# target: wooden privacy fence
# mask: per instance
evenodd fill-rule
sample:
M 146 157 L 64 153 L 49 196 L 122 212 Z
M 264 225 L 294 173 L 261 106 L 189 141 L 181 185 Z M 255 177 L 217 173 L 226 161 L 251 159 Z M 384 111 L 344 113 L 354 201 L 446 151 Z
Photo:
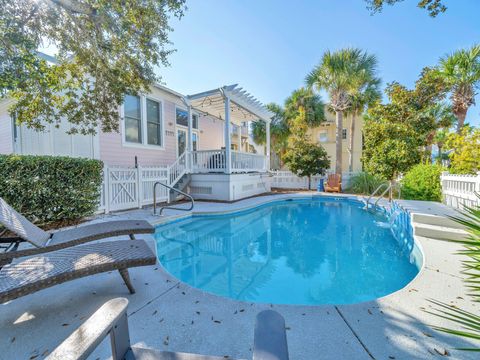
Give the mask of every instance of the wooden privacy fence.
M 111 211 L 123 210 L 135 208 L 140 208 L 145 205 L 153 204 L 153 184 L 158 181 L 169 184 L 170 176 L 170 170 L 168 166 L 162 167 L 124 167 L 104 166 L 103 181 L 101 188 L 101 194 L 98 212 L 103 212 L 107 213 Z M 168 201 L 168 195 L 166 187 L 159 187 L 157 193 L 157 202 Z
M 448 172 L 444 172 L 441 176 L 442 191 L 445 204 L 457 209 L 463 209 L 464 206 L 480 206 L 480 200 L 475 193 L 480 193 L 480 171 L 475 175 L 471 175 L 449 174 Z
M 273 171 L 273 176 L 271 186 L 272 188 L 291 189 L 308 189 L 308 177 L 300 177 L 296 175 L 289 171 Z M 326 179 L 328 175 L 323 176 L 321 175 L 315 175 L 311 177 L 311 189 L 316 189 L 321 178 Z M 348 185 L 350 177 L 356 173 L 344 172 L 342 175 L 342 188 L 346 188 Z

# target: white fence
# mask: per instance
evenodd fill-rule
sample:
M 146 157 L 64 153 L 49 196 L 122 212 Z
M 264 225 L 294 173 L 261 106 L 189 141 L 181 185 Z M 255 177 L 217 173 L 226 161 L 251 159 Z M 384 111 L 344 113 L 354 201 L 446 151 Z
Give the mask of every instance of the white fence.
M 475 193 L 480 193 L 480 171 L 475 175 L 460 175 L 445 173 L 441 175 L 442 190 L 445 204 L 460 210 L 465 206 L 480 206 L 480 201 Z
M 276 171 L 272 173 L 274 174 L 271 185 L 272 188 L 291 189 L 308 189 L 308 177 L 300 177 L 296 175 L 289 171 Z M 311 189 L 316 189 L 321 178 L 326 179 L 327 175 L 323 176 L 319 175 L 315 175 L 311 177 Z M 350 177 L 355 173 L 346 172 L 342 174 L 342 187 L 346 188 L 348 185 Z
M 169 167 L 111 167 L 105 166 L 103 175 L 104 179 L 101 189 L 101 196 L 98 211 L 107 213 L 110 211 L 123 210 L 135 208 L 140 208 L 145 205 L 149 205 L 153 203 L 153 184 L 158 181 L 168 184 L 169 180 L 170 171 Z M 168 201 L 168 190 L 164 187 L 157 187 L 157 202 Z

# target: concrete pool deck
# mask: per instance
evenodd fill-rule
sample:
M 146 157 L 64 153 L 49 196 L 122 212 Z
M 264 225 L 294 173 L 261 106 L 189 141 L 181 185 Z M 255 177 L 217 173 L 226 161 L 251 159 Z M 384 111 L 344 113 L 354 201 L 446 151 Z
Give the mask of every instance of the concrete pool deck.
M 461 273 L 460 256 L 454 254 L 460 247 L 455 244 L 419 236 L 415 237 L 425 253 L 425 264 L 420 274 L 402 290 L 374 301 L 351 305 L 298 306 L 245 303 L 205 293 L 182 283 L 165 272 L 160 265 L 131 269 L 131 277 L 138 293 L 130 296 L 118 273 L 101 274 L 65 283 L 10 302 L 0 305 L 0 359 L 42 359 L 108 299 L 121 296 L 129 300 L 129 324 L 132 343 L 162 349 L 251 359 L 255 315 L 263 309 L 272 308 L 285 316 L 290 359 L 434 359 L 446 356 L 450 359 L 475 359 L 474 353 L 456 351 L 451 348 L 471 346 L 470 342 L 450 335 L 433 331 L 428 325 L 455 326 L 426 312 L 432 305 L 427 299 L 434 299 L 472 311 L 478 311 L 478 305 L 468 300 Z M 238 210 L 257 204 L 288 197 L 305 196 L 306 192 L 295 194 L 269 195 L 231 203 L 196 202 L 195 212 L 217 212 Z M 433 213 L 440 216 L 448 215 L 451 210 L 438 204 L 419 202 L 400 201 L 412 213 Z M 113 214 L 96 219 L 144 218 L 152 222 L 158 222 L 159 218 L 152 215 L 149 209 Z M 104 341 L 90 359 L 107 359 L 111 356 L 108 342 Z M 184 216 L 183 212 L 167 210 L 165 218 Z

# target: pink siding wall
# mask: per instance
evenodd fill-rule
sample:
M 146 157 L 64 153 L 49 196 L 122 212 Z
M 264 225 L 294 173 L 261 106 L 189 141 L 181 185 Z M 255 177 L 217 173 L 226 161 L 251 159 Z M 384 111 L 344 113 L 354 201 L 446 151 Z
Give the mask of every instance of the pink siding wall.
M 3 101 L 0 105 L 0 154 L 8 154 L 13 153 L 12 125 L 12 121 L 8 113 L 8 105 L 7 101 Z
M 150 94 L 152 97 L 161 101 L 163 105 L 164 140 L 165 144 L 164 149 L 122 142 L 123 136 L 122 130 L 118 133 L 101 133 L 99 138 L 100 146 L 100 159 L 109 165 L 133 166 L 135 163 L 135 157 L 137 155 L 138 165 L 148 166 L 171 165 L 176 159 L 177 138 L 176 127 L 176 107 L 185 108 L 185 106 L 179 97 L 158 88 L 152 88 Z M 200 114 L 199 119 L 199 150 L 219 149 L 224 146 L 223 135 L 223 121 L 206 116 Z
M 199 123 L 200 136 L 199 145 L 199 150 L 208 150 L 221 149 L 224 145 L 224 121 L 207 116 L 200 116 Z
M 135 155 L 139 165 L 150 166 L 169 165 L 175 161 L 176 157 L 175 116 L 175 104 L 167 100 L 163 100 L 163 111 L 165 131 L 164 139 L 165 145 L 165 149 L 149 147 L 133 144 L 123 144 L 122 139 L 123 135 L 122 130 L 118 133 L 100 133 L 100 159 L 109 165 L 120 165 L 131 166 L 135 164 Z

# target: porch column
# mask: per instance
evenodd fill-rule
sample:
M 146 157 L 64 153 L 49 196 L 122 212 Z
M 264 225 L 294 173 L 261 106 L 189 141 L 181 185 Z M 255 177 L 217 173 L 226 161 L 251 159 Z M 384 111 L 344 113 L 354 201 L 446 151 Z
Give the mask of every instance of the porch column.
M 266 170 L 269 171 L 270 169 L 270 121 L 267 121 L 266 124 Z
M 192 107 L 189 103 L 187 108 L 188 112 L 188 124 L 187 145 L 187 152 L 186 156 L 187 156 L 186 162 L 187 166 L 187 169 L 191 169 L 192 165 L 191 163 L 193 146 L 193 130 L 192 132 L 193 124 Z
M 238 143 L 238 151 L 242 152 L 242 143 L 241 139 L 242 127 L 240 126 L 239 125 L 237 129 Z
M 225 139 L 225 152 L 226 156 L 225 163 L 225 173 L 230 174 L 231 172 L 231 134 L 230 111 L 230 99 L 227 95 L 224 100 L 225 104 L 225 135 L 224 133 Z

